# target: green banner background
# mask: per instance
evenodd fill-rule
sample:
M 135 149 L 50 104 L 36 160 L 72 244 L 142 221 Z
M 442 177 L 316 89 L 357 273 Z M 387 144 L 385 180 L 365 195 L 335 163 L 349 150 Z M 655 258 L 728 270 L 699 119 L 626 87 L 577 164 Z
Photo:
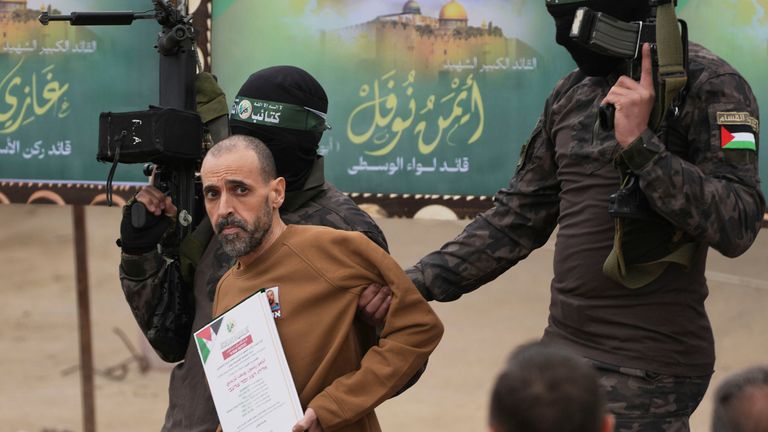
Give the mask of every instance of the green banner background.
M 334 129 L 325 133 L 320 151 L 327 155 L 326 176 L 342 190 L 353 192 L 488 195 L 505 185 L 514 171 L 520 150 L 542 110 L 545 98 L 557 80 L 574 67 L 567 53 L 554 43 L 552 22 L 541 0 L 461 0 L 471 29 L 447 43 L 437 20 L 444 5 L 447 19 L 457 10 L 445 0 L 418 0 L 421 16 L 435 20 L 422 23 L 415 33 L 397 21 L 405 3 L 401 0 L 354 1 L 350 0 L 294 0 L 283 2 L 254 2 L 218 0 L 213 5 L 213 69 L 231 102 L 238 88 L 252 72 L 271 65 L 290 64 L 307 69 L 324 85 L 330 99 L 329 118 Z M 689 22 L 691 39 L 700 42 L 725 58 L 747 77 L 764 108 L 768 102 L 768 31 L 767 0 L 740 0 L 734 1 L 698 0 L 694 9 L 691 2 L 679 1 L 678 14 Z M 768 177 L 767 138 L 762 134 L 760 156 L 763 179 Z
M 160 27 L 155 20 L 139 21 L 130 26 L 102 27 L 98 26 L 76 27 L 64 22 L 53 22 L 44 27 L 36 21 L 40 9 L 22 12 L 35 19 L 25 21 L 4 17 L 0 44 L 0 180 L 82 182 L 104 182 L 110 166 L 96 161 L 99 113 L 103 111 L 129 111 L 145 109 L 158 101 L 158 55 L 153 47 Z M 152 9 L 151 1 L 140 2 L 128 0 L 52 0 L 53 12 L 129 10 L 139 7 L 138 12 Z M 147 182 L 138 165 L 132 166 L 120 165 L 114 180 Z
M 574 66 L 565 52 L 553 42 L 551 20 L 541 2 L 530 0 L 462 0 L 470 28 L 499 31 L 504 35 L 466 49 L 467 41 L 443 44 L 435 32 L 422 31 L 419 38 L 409 39 L 400 24 L 366 25 L 380 16 L 402 12 L 403 1 L 293 0 L 282 2 L 252 2 L 219 0 L 214 3 L 213 44 L 215 71 L 231 101 L 238 87 L 255 69 L 277 64 L 294 64 L 310 70 L 324 85 L 331 101 L 329 116 L 334 129 L 325 134 L 320 150 L 327 155 L 327 177 L 345 191 L 361 192 L 489 195 L 506 183 L 515 167 L 521 145 L 529 134 L 553 83 Z M 73 27 L 61 22 L 44 27 L 35 21 L 23 22 L 4 20 L 0 51 L 0 180 L 83 182 L 103 182 L 109 167 L 95 161 L 99 112 L 140 110 L 157 101 L 157 55 L 153 47 L 159 25 L 151 20 L 138 22 L 129 27 Z M 689 1 L 679 1 L 678 14 L 688 21 L 692 40 L 700 42 L 728 60 L 749 80 L 762 107 L 768 106 L 768 0 L 698 1 L 694 9 Z M 51 6 L 64 14 L 72 11 L 150 9 L 152 3 L 123 0 L 57 0 Z M 448 0 L 421 0 L 421 16 L 436 18 Z M 116 180 L 144 182 L 138 166 L 120 166 Z M 760 167 L 763 178 L 768 178 L 767 134 L 761 134 Z M 478 41 L 476 33 L 463 38 Z

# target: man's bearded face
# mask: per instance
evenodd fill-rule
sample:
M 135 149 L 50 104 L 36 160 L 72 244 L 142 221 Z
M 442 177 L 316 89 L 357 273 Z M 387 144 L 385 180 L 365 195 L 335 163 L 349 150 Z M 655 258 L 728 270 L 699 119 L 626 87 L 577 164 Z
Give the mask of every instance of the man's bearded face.
M 248 254 L 258 248 L 263 242 L 266 235 L 271 229 L 272 219 L 271 209 L 267 201 L 263 207 L 262 213 L 258 215 L 249 223 L 233 214 L 221 218 L 216 225 L 216 231 L 223 248 L 225 252 L 229 255 L 237 258 Z M 225 228 L 230 228 L 224 233 Z

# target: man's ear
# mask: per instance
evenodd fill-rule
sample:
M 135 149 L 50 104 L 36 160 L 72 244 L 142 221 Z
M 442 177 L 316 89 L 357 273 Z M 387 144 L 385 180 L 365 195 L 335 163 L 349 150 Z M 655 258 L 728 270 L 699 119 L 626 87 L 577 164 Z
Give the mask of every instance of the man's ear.
M 272 196 L 272 204 L 274 209 L 279 209 L 283 203 L 285 199 L 285 193 L 286 183 L 284 177 L 278 177 L 270 182 L 270 193 Z
M 610 413 L 606 413 L 603 418 L 603 420 L 601 428 L 601 432 L 613 432 L 615 427 L 615 419 L 614 415 Z

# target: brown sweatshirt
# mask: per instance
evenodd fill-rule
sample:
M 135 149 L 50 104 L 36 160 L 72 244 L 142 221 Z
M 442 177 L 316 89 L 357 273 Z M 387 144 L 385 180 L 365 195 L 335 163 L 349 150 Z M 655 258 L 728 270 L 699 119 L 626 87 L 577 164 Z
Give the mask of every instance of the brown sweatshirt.
M 250 265 L 244 266 L 239 262 L 223 276 L 217 288 L 212 315 L 218 316 L 260 289 L 277 286 L 281 316 L 275 322 L 303 408 L 313 407 L 325 431 L 381 431 L 373 409 L 400 389 L 425 362 L 440 340 L 443 330 L 441 322 L 394 259 L 362 234 L 315 226 L 288 225 L 283 234 Z M 379 341 L 375 344 L 375 329 L 355 319 L 359 294 L 373 282 L 388 285 L 393 290 L 392 301 Z

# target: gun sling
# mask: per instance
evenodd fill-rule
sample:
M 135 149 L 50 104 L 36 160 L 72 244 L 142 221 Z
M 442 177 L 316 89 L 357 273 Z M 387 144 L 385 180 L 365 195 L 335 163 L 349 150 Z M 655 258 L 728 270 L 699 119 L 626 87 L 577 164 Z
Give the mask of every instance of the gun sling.
M 659 277 L 670 263 L 676 263 L 686 268 L 691 264 L 697 245 L 689 240 L 680 229 L 674 229 L 674 234 L 664 232 L 673 226 L 665 221 L 661 224 L 648 221 L 631 221 L 617 216 L 614 220 L 615 225 L 614 246 L 603 266 L 603 273 L 613 280 L 631 289 L 642 287 Z M 670 0 L 656 7 L 656 43 L 658 59 L 658 69 L 656 99 L 649 122 L 649 128 L 658 133 L 670 107 L 680 104 L 679 96 L 687 83 L 686 64 L 686 51 L 674 7 L 674 1 Z M 665 256 L 647 261 L 632 262 L 625 258 L 629 249 L 640 247 L 645 240 L 640 235 L 634 238 L 626 238 L 627 223 L 640 225 L 646 235 L 667 235 Z M 603 32 L 597 33 L 599 42 L 612 37 L 623 38 L 611 45 L 604 41 L 603 46 L 609 46 L 628 51 L 631 44 L 626 41 L 625 27 L 609 26 L 609 21 L 598 21 Z M 632 174 L 628 169 L 622 169 L 621 184 L 625 184 L 627 176 Z M 642 29 L 637 29 L 638 50 Z

